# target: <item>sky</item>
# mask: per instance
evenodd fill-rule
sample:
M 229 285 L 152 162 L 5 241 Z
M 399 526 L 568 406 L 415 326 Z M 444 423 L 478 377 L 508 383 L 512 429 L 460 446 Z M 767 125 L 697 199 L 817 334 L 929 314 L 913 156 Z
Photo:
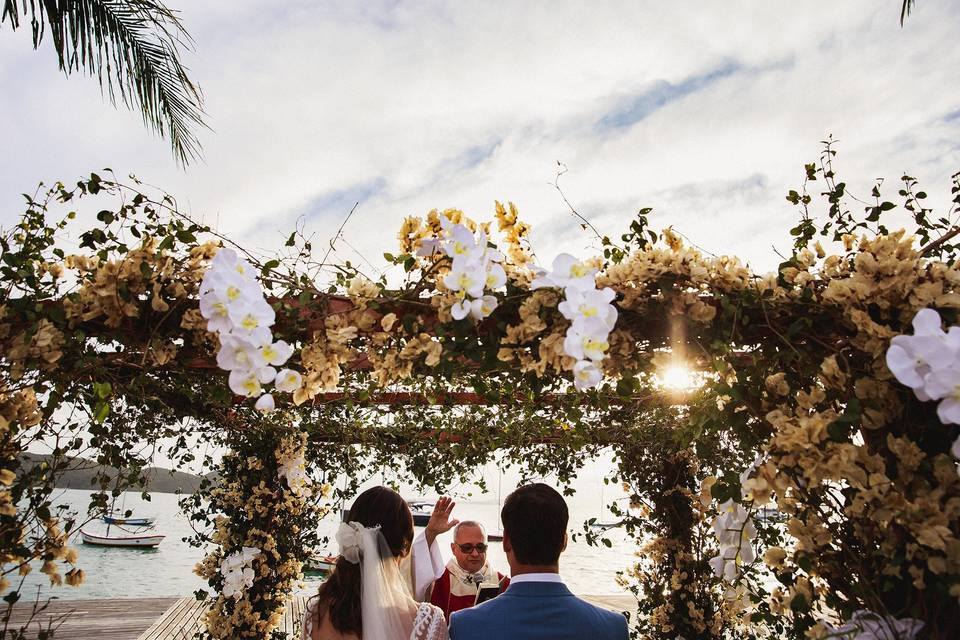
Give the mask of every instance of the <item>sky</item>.
M 479 220 L 492 219 L 494 200 L 513 200 L 533 227 L 533 246 L 542 265 L 564 250 L 585 258 L 597 251 L 597 241 L 577 224 L 554 185 L 560 164 L 567 168 L 559 183 L 570 203 L 603 233 L 618 237 L 641 207 L 653 207 L 653 227 L 673 227 L 711 253 L 739 255 L 759 272 L 774 268 L 791 245 L 787 232 L 798 215 L 783 195 L 802 184 L 804 162 L 814 161 L 827 134 L 839 140 L 839 169 L 854 195 L 867 196 L 875 178 L 886 177 L 885 192 L 893 199 L 904 171 L 918 177 L 936 207 L 946 209 L 952 174 L 960 169 L 959 4 L 948 0 L 920 0 L 901 29 L 899 0 L 688 3 L 647 2 L 323 2 L 296 0 L 268 5 L 247 0 L 171 1 L 196 43 L 184 60 L 204 93 L 210 131 L 199 132 L 205 159 L 183 170 L 176 165 L 167 143 L 145 129 L 138 114 L 106 103 L 94 79 L 62 76 L 49 42 L 33 52 L 27 30 L 0 29 L 0 227 L 10 227 L 23 210 L 22 192 L 33 192 L 38 182 L 71 181 L 107 166 L 171 192 L 185 211 L 247 247 L 268 252 L 280 247 L 299 220 L 323 248 L 356 202 L 336 258 L 383 266 L 382 252 L 396 250 L 396 234 L 403 217 L 452 206 Z

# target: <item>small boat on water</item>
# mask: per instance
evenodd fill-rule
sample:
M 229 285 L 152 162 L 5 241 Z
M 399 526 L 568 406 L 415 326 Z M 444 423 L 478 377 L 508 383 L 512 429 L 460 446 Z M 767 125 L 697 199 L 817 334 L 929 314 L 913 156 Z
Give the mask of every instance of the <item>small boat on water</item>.
M 112 514 L 107 514 L 102 517 L 103 521 L 108 524 L 119 525 L 123 525 L 137 527 L 149 527 L 154 525 L 156 521 L 156 517 L 123 517 L 122 515 Z
M 327 555 L 315 555 L 303 563 L 303 570 L 305 573 L 318 574 L 322 576 L 330 575 L 337 560 L 337 556 Z
M 80 531 L 83 543 L 92 545 L 116 547 L 129 547 L 150 548 L 158 546 L 165 536 L 160 534 L 146 535 L 133 534 L 117 536 L 94 534 L 82 529 Z
M 435 504 L 427 501 L 419 500 L 414 501 L 408 501 L 407 503 L 411 510 L 415 527 L 416 526 L 424 527 L 428 524 L 434 508 Z
M 414 525 L 420 527 L 426 527 L 432 514 L 435 503 L 424 500 L 408 500 L 407 503 L 412 513 Z M 349 516 L 349 509 L 345 508 L 341 512 L 341 520 L 346 523 Z

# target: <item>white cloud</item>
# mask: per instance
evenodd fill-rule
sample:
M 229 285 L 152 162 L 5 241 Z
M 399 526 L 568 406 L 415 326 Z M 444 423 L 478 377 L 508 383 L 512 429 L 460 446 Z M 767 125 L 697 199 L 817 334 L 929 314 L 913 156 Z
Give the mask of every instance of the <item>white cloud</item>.
M 365 197 L 346 230 L 348 240 L 373 261 L 392 248 L 401 217 L 443 207 L 461 207 L 476 218 L 490 215 L 493 199 L 513 199 L 534 226 L 539 257 L 590 246 L 552 185 L 559 159 L 570 168 L 561 183 L 572 203 L 605 233 L 619 234 L 642 205 L 655 207 L 654 226 L 671 224 L 711 252 L 740 254 L 762 269 L 777 263 L 771 244 L 786 250 L 794 214 L 782 195 L 802 181 L 802 164 L 818 157 L 820 140 L 831 131 L 841 142 L 840 168 L 857 194 L 867 193 L 875 177 L 914 171 L 940 205 L 949 191 L 949 175 L 960 168 L 960 118 L 943 119 L 960 108 L 954 77 L 960 54 L 954 45 L 960 14 L 948 0 L 923 2 L 900 30 L 898 6 L 863 1 L 842 3 L 712 3 L 693 8 L 648 2 L 566 3 L 289 2 L 266 11 L 262 3 L 227 1 L 184 4 L 181 14 L 197 45 L 187 61 L 205 91 L 212 132 L 201 133 L 207 160 L 182 172 L 176 169 L 166 145 L 145 130 L 136 115 L 104 105 L 94 80 L 61 77 L 51 50 L 32 52 L 25 34 L 0 30 L 0 136 L 5 150 L 0 185 L 0 225 L 10 225 L 21 206 L 18 194 L 42 179 L 72 179 L 103 166 L 137 174 L 173 192 L 186 207 L 244 244 L 266 248 L 278 245 L 300 214 L 322 239 L 331 235 L 356 198 Z

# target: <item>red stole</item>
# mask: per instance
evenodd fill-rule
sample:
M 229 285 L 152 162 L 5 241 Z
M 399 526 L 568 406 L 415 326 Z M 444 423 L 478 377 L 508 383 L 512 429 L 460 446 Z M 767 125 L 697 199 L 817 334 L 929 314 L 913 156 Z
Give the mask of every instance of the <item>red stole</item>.
M 474 604 L 477 594 L 461 596 L 451 594 L 451 571 L 447 568 L 439 579 L 434 582 L 432 590 L 430 602 L 443 610 L 448 623 L 452 613 L 463 609 L 471 608 Z M 510 579 L 497 571 L 500 584 L 500 593 L 504 592 L 509 585 Z

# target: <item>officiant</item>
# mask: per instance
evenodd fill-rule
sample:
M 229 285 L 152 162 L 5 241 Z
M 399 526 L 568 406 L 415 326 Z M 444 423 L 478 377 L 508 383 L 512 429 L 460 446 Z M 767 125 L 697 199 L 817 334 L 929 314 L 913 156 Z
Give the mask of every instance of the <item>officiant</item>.
M 499 592 L 503 592 L 509 584 L 509 578 L 490 567 L 487 558 L 488 543 L 485 529 L 479 522 L 471 521 L 461 522 L 451 517 L 455 502 L 445 497 L 438 500 L 425 531 L 416 538 L 413 544 L 412 565 L 411 569 L 415 598 L 420 601 L 428 601 L 442 609 L 448 620 L 451 613 L 474 606 L 480 585 L 499 585 Z M 443 563 L 436 537 L 453 529 L 452 557 L 447 563 Z

